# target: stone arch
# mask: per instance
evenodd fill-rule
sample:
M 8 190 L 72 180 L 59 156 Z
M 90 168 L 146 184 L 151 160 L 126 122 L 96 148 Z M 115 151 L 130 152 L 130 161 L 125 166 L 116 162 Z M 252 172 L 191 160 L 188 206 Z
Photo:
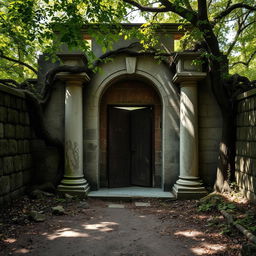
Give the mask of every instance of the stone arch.
M 116 56 L 113 62 L 105 64 L 101 66 L 101 71 L 96 74 L 89 85 L 87 85 L 84 91 L 84 147 L 84 170 L 86 179 L 89 181 L 92 190 L 99 189 L 99 157 L 100 150 L 99 147 L 99 124 L 100 104 L 101 98 L 105 91 L 113 82 L 123 77 L 136 78 L 140 77 L 150 82 L 158 93 L 162 102 L 162 182 L 161 187 L 165 190 L 170 190 L 177 179 L 179 172 L 179 96 L 178 89 L 172 84 L 172 74 L 165 64 L 157 62 L 153 57 L 147 56 L 134 57 L 135 65 L 133 66 L 134 70 L 131 70 L 126 56 Z
M 108 147 L 116 141 L 116 145 L 122 150 L 126 152 L 125 158 L 127 162 L 124 166 L 128 168 L 117 180 L 117 175 L 113 176 L 115 181 L 120 182 L 121 178 L 123 186 L 135 185 L 148 186 L 158 188 L 161 186 L 162 169 L 161 170 L 162 142 L 161 128 L 162 118 L 162 105 L 160 96 L 152 84 L 143 77 L 137 75 L 130 77 L 125 76 L 118 78 L 104 91 L 100 101 L 100 177 L 100 187 L 109 187 L 111 182 L 108 167 L 109 164 L 114 162 L 110 161 L 111 157 L 116 157 L 116 153 L 110 156 Z M 125 140 L 125 145 L 121 146 L 119 141 L 115 140 L 116 136 L 114 134 L 111 140 L 108 136 L 109 132 L 107 128 L 111 118 L 109 111 L 114 111 L 119 113 L 127 121 L 118 124 L 123 127 L 122 131 L 128 135 L 124 137 L 120 136 Z M 135 156 L 135 152 L 142 152 L 140 151 L 134 151 L 131 154 L 131 145 L 139 148 L 141 144 L 145 146 L 143 153 L 144 158 L 149 160 L 144 162 L 143 168 L 140 161 L 132 161 L 132 159 L 138 159 L 138 155 Z M 147 133 L 143 132 L 139 137 L 138 130 L 139 120 L 144 117 L 149 122 L 146 127 L 148 128 Z M 116 115 L 112 115 L 112 122 L 117 122 Z M 135 116 L 140 115 L 140 119 L 135 122 Z M 123 166 L 124 161 L 120 161 L 119 165 Z M 141 109 L 131 109 L 131 107 L 138 107 Z M 134 168 L 127 167 L 132 163 Z M 123 179 L 125 172 L 128 177 Z M 138 175 L 143 170 L 144 175 Z M 133 133 L 131 129 L 131 123 L 133 128 Z M 145 121 L 140 124 L 145 125 Z M 124 170 L 121 166 L 119 169 Z M 136 166 L 138 168 L 135 173 Z M 114 161 L 116 166 L 117 161 Z M 118 170 L 117 174 L 121 173 Z

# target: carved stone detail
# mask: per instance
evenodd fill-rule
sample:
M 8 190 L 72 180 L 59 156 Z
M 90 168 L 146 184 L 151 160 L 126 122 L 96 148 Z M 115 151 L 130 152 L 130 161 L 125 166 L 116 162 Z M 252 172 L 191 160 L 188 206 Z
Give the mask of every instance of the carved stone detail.
M 127 57 L 125 58 L 126 62 L 126 69 L 128 74 L 132 74 L 136 72 L 136 70 L 137 58 L 135 57 Z

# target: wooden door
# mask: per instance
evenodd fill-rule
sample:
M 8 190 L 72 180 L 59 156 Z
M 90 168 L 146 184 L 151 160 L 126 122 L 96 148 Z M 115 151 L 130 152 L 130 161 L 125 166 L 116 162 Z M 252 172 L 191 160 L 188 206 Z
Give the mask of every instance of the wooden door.
M 131 155 L 131 185 L 145 186 L 149 187 L 152 183 L 152 163 L 151 159 L 152 153 L 152 113 L 151 108 L 145 108 L 131 111 Z
M 152 112 L 151 108 L 147 107 L 140 109 L 130 111 L 116 107 L 109 107 L 108 124 L 108 167 L 109 187 L 142 186 L 152 186 L 152 162 L 151 158 L 152 154 Z
M 108 165 L 109 187 L 121 187 L 130 186 L 130 132 L 129 128 L 130 116 L 130 112 L 126 110 L 120 109 L 113 107 L 109 107 L 109 113 L 108 118 L 109 116 L 108 135 Z

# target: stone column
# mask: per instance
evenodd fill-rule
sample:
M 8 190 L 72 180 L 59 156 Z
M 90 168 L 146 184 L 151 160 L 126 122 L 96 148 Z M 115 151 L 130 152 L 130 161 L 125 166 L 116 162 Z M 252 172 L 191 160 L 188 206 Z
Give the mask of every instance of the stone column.
M 203 196 L 207 193 L 198 175 L 198 115 L 197 82 L 205 77 L 206 74 L 197 70 L 190 70 L 193 68 L 192 63 L 193 58 L 189 55 L 180 55 L 178 59 L 178 65 L 180 65 L 181 69 L 178 68 L 173 80 L 175 82 L 179 83 L 181 88 L 180 105 L 180 171 L 179 178 L 173 188 L 174 193 L 178 199 L 186 199 L 199 198 Z M 188 67 L 189 71 L 184 70 L 186 66 L 190 64 L 192 67 Z M 187 63 L 183 63 L 186 59 Z M 179 61 L 183 61 L 182 65 Z M 185 58 L 189 56 L 189 59 Z
M 82 115 L 83 105 L 82 101 L 83 97 L 82 91 L 84 82 L 88 82 L 89 78 L 87 74 L 85 73 L 72 74 L 64 72 L 58 74 L 58 78 L 65 82 L 66 85 L 65 90 L 65 171 L 64 176 L 58 188 L 60 192 L 72 194 L 76 194 L 80 196 L 86 196 L 89 191 L 89 186 L 87 181 L 85 180 L 83 172 L 83 113 Z

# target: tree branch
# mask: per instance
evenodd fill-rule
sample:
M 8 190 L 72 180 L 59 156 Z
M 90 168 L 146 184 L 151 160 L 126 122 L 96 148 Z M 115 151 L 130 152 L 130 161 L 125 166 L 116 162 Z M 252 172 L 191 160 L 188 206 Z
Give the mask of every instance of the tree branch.
M 239 4 L 234 4 L 230 6 L 225 10 L 219 13 L 214 19 L 215 21 L 218 20 L 222 19 L 223 18 L 229 14 L 234 10 L 241 8 L 253 11 L 256 11 L 256 6 L 252 6 L 242 3 L 237 3 Z
M 135 1 L 131 0 L 123 0 L 123 2 L 125 2 L 129 4 L 138 8 L 139 10 L 147 12 L 165 12 L 169 11 L 167 7 L 163 7 L 159 8 L 155 7 L 144 6 L 140 4 Z
M 251 55 L 249 59 L 245 62 L 241 61 L 235 62 L 230 66 L 233 67 L 236 65 L 241 64 L 247 67 L 248 67 L 250 63 L 256 54 L 256 49 Z
M 253 20 L 253 21 L 246 24 L 245 23 L 247 19 L 251 12 L 252 11 L 249 11 L 242 16 L 244 17 L 239 17 L 237 21 L 238 27 L 236 34 L 233 41 L 232 42 L 229 47 L 226 54 L 228 57 L 229 55 L 233 49 L 241 33 L 250 26 L 255 23 L 256 23 L 256 21 Z M 240 18 L 242 18 L 241 22 L 240 19 Z
M 7 86 L 14 86 L 18 88 L 19 88 L 19 86 L 20 84 L 14 80 L 10 79 L 0 79 L 0 84 L 3 84 Z
M 123 0 L 123 2 L 125 2 L 129 4 L 138 8 L 139 10 L 149 12 L 172 12 L 177 14 L 184 18 L 190 22 L 194 25 L 196 25 L 197 20 L 197 16 L 195 12 L 178 5 L 176 5 L 172 3 L 167 0 L 159 0 L 164 7 L 157 8 L 155 7 L 146 6 L 142 5 L 137 2 L 133 0 Z
M 191 11 L 193 11 L 193 9 L 189 1 L 190 0 L 184 0 L 184 3 L 187 9 Z
M 2 58 L 12 62 L 17 63 L 26 67 L 32 71 L 37 75 L 38 74 L 37 70 L 30 65 L 22 61 L 14 59 L 10 57 L 8 57 L 2 54 L 4 53 L 0 52 L 0 58 Z
M 225 9 L 229 8 L 232 2 L 232 0 L 228 0 L 227 4 Z
M 235 37 L 234 38 L 234 39 L 230 45 L 227 51 L 226 55 L 229 56 L 229 55 L 234 47 L 241 33 L 245 30 L 247 26 L 244 25 L 248 16 L 250 12 L 248 12 L 242 19 L 242 20 L 241 22 L 239 17 L 237 21 L 238 27 Z
M 179 5 L 176 5 L 172 3 L 168 0 L 159 0 L 168 10 L 179 15 L 185 19 L 190 22 L 194 25 L 196 25 L 197 21 L 198 21 L 196 12 L 192 10 L 188 9 L 185 8 Z
M 208 9 L 206 0 L 198 0 L 198 19 L 197 26 L 202 33 L 203 31 L 203 36 L 206 43 L 208 47 L 208 51 L 214 55 L 215 57 L 219 57 L 221 55 L 217 38 L 213 31 L 213 29 L 209 21 L 208 16 Z

